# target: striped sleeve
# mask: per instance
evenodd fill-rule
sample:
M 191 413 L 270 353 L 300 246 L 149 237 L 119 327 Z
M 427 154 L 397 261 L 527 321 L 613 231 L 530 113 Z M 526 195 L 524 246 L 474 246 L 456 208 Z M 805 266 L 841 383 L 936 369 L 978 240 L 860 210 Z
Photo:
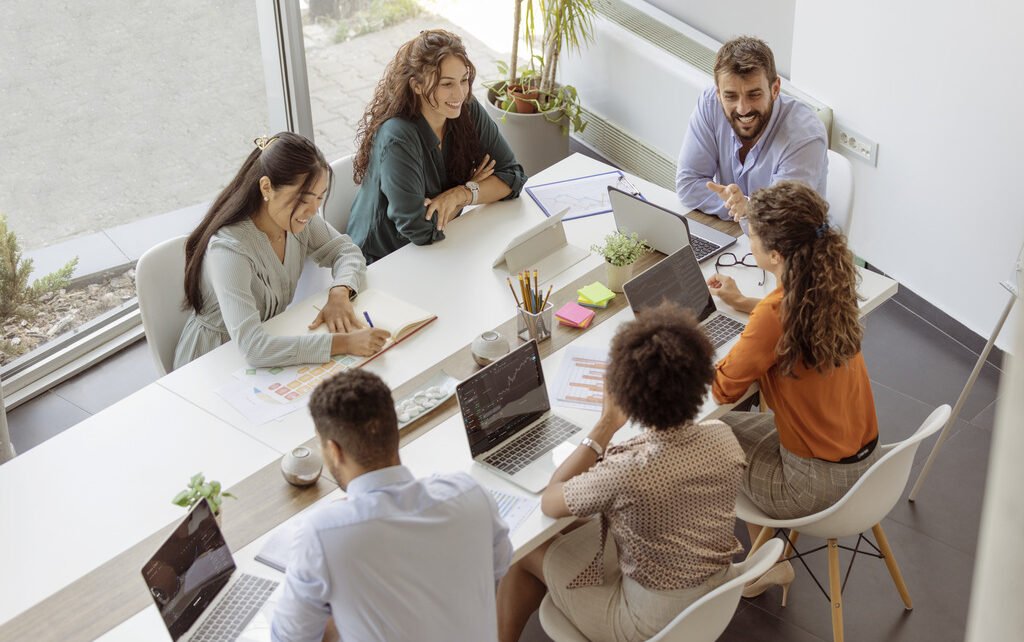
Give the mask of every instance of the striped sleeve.
M 309 257 L 319 266 L 332 268 L 333 286 L 347 286 L 354 294 L 363 289 L 366 269 L 366 261 L 359 247 L 353 243 L 349 236 L 340 233 L 321 217 L 317 216 L 311 219 L 306 229 Z

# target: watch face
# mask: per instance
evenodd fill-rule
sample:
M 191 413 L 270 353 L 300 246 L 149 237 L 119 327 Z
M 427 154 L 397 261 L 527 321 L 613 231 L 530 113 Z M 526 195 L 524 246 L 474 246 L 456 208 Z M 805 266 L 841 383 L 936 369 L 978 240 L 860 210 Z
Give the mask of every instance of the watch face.
M 470 190 L 475 191 L 479 189 L 479 184 L 473 181 L 467 181 L 466 185 Z

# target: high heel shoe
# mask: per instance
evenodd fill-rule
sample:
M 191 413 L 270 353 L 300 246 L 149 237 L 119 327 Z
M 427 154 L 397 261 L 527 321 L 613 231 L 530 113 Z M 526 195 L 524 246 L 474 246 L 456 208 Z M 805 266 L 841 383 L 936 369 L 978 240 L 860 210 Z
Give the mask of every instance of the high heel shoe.
M 776 564 L 766 572 L 758 578 L 745 585 L 741 596 L 748 598 L 759 596 L 769 588 L 778 585 L 782 587 L 783 591 L 781 606 L 786 607 L 789 588 L 795 577 L 795 573 L 792 564 L 787 560 Z

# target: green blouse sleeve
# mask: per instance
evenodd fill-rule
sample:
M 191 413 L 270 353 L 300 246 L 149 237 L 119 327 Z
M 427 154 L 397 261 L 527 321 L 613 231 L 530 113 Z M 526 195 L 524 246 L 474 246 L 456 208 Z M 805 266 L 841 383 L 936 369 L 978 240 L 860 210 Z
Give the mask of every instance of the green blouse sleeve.
M 518 197 L 528 177 L 494 122 L 477 99 L 468 101 L 483 151 L 491 156 L 495 163 L 494 175 L 498 177 L 511 188 L 511 193 L 502 200 L 506 200 Z
M 436 219 L 426 220 L 424 201 L 426 190 L 424 179 L 423 157 L 415 141 L 409 141 L 399 138 L 395 138 L 386 142 L 381 151 L 381 190 L 387 198 L 387 216 L 395 225 L 398 233 L 416 245 L 425 245 L 444 238 L 444 234 L 436 229 Z

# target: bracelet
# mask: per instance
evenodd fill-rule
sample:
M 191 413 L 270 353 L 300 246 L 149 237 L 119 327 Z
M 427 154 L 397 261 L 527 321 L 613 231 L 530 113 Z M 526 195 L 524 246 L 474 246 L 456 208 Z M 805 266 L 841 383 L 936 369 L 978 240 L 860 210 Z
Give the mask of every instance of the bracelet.
M 581 446 L 585 446 L 590 448 L 596 453 L 599 458 L 603 456 L 604 452 L 604 448 L 600 447 L 602 446 L 589 437 L 584 437 L 580 443 Z

